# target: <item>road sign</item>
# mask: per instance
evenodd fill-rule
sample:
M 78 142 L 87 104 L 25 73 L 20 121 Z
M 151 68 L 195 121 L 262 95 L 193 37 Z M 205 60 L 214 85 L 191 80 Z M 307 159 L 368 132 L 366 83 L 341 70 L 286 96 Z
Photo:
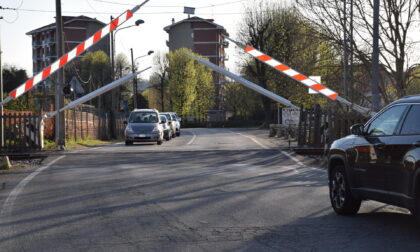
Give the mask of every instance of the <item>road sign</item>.
M 283 108 L 282 111 L 282 124 L 285 125 L 298 125 L 300 116 L 300 109 L 292 108 Z

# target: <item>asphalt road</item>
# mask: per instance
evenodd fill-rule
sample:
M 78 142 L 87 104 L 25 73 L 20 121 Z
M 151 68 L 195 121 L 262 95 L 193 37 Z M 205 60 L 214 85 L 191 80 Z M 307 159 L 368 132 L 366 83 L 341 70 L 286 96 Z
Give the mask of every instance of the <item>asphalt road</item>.
M 305 165 L 293 156 L 280 150 L 278 139 L 268 139 L 266 131 L 240 129 L 184 129 L 181 136 L 159 146 L 151 144 L 137 144 L 130 146 L 119 144 L 51 155 L 42 165 L 25 171 L 11 188 L 0 191 L 1 210 L 0 229 L 0 251 L 397 251 L 418 251 L 420 247 L 420 226 L 405 210 L 369 201 L 363 203 L 360 213 L 353 217 L 336 216 L 330 207 L 325 170 Z

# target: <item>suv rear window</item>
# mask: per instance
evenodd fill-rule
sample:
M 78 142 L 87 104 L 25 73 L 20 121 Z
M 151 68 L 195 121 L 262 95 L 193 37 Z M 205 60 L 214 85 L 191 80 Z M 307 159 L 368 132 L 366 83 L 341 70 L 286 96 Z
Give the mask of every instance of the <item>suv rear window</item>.
M 129 123 L 157 123 L 159 122 L 157 113 L 153 112 L 132 112 L 130 115 L 129 119 Z
M 406 118 L 402 127 L 401 134 L 403 135 L 420 134 L 420 105 L 416 105 L 412 106 Z

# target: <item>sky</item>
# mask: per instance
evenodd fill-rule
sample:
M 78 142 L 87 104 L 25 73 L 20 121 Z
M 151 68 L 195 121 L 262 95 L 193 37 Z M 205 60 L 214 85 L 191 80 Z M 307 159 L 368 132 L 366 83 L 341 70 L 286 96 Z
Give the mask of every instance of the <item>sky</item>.
M 130 47 L 134 52 L 134 57 L 144 55 L 150 50 L 167 52 L 166 40 L 168 40 L 168 34 L 162 29 L 171 23 L 172 18 L 178 21 L 189 17 L 183 11 L 185 6 L 196 8 L 195 16 L 214 19 L 215 23 L 224 26 L 231 37 L 235 38 L 245 6 L 255 0 L 151 0 L 142 7 L 133 17 L 121 26 L 122 27 L 134 24 L 137 19 L 143 19 L 145 23 L 137 27 L 133 27 L 119 31 L 116 36 L 116 52 L 130 56 Z M 18 11 L 1 9 L 0 14 L 3 18 L 0 22 L 1 29 L 0 33 L 3 53 L 3 64 L 10 64 L 27 70 L 29 75 L 32 76 L 32 41 L 30 36 L 26 35 L 27 32 L 55 21 L 55 0 L 0 0 L 0 6 L 19 9 Z M 62 15 L 74 16 L 83 15 L 97 19 L 108 24 L 111 15 L 117 16 L 127 10 L 144 1 L 142 0 L 61 0 L 62 6 Z M 226 51 L 230 59 L 225 63 L 231 71 L 236 71 L 235 64 L 239 55 L 238 50 L 232 43 Z M 153 57 L 145 57 L 137 60 L 140 69 L 151 66 Z M 142 77 L 147 78 L 151 71 L 149 71 Z

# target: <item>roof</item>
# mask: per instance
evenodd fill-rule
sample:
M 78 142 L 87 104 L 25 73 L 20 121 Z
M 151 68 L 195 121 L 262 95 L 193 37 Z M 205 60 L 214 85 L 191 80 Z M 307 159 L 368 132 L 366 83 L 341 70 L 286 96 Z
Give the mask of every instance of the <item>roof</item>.
M 398 100 L 393 102 L 392 104 L 405 103 L 420 103 L 420 94 L 415 94 L 417 95 L 412 95 L 404 97 Z
M 172 29 L 172 27 L 176 26 L 182 23 L 203 22 L 205 22 L 213 25 L 216 26 L 217 29 L 225 30 L 226 29 L 222 26 L 215 23 L 213 19 L 204 19 L 199 17 L 193 16 L 195 17 L 188 18 L 177 22 L 165 27 L 164 28 L 165 31 L 168 32 Z
M 135 109 L 131 112 L 154 112 L 158 113 L 158 110 L 154 109 Z
M 106 24 L 100 21 L 95 18 L 92 18 L 82 15 L 78 16 L 62 16 L 63 25 L 68 24 L 75 21 L 83 21 L 94 22 L 98 23 L 102 25 L 104 25 Z M 33 30 L 26 33 L 26 35 L 32 35 L 40 32 L 49 30 L 56 29 L 56 22 L 49 24 Z

